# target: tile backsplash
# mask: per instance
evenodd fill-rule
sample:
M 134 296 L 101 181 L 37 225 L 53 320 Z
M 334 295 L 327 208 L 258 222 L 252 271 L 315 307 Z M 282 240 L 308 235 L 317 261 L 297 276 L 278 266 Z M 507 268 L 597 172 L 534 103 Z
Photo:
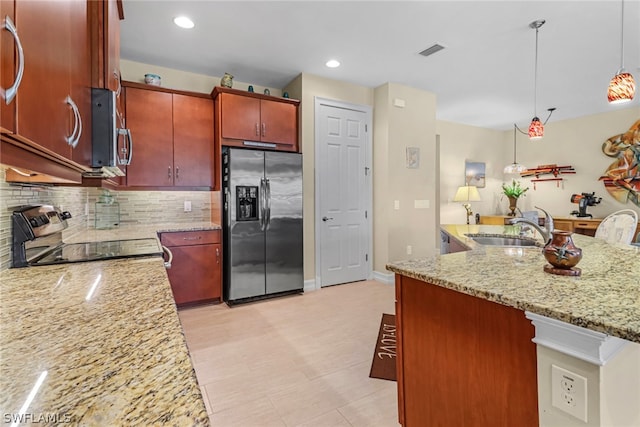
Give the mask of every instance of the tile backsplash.
M 48 204 L 56 206 L 71 213 L 73 217 L 68 220 L 69 228 L 64 231 L 63 237 L 82 232 L 88 228 L 93 228 L 95 223 L 95 203 L 104 190 L 93 188 L 57 186 L 28 186 L 10 184 L 5 181 L 5 168 L 0 166 L 0 270 L 9 268 L 11 253 L 11 215 L 15 208 L 23 205 Z M 120 205 L 120 226 L 140 224 L 153 224 L 165 222 L 194 222 L 209 221 L 211 217 L 211 193 L 206 191 L 110 191 L 114 198 Z M 191 202 L 191 212 L 184 212 L 185 201 Z

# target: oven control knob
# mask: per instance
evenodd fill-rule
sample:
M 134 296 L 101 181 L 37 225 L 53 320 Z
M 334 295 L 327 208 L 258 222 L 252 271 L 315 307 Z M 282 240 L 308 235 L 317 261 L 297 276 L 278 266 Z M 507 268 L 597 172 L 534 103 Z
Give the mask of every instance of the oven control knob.
M 72 215 L 67 211 L 63 211 L 61 214 L 61 219 L 65 220 L 68 219 L 72 218 Z
M 38 222 L 36 218 L 31 218 L 30 217 L 29 222 L 32 227 L 37 227 L 39 226 Z

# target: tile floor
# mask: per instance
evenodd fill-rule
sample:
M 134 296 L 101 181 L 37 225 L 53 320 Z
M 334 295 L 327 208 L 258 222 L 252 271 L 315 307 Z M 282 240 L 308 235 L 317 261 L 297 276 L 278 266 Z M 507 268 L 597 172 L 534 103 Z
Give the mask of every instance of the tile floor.
M 179 314 L 210 418 L 213 426 L 253 427 L 280 426 L 314 426 L 329 427 L 352 426 L 380 427 L 397 426 L 397 411 L 396 382 L 368 378 L 382 312 L 394 313 L 394 286 L 373 281 L 365 281 L 331 287 L 298 295 L 231 307 L 221 304 L 180 310 Z

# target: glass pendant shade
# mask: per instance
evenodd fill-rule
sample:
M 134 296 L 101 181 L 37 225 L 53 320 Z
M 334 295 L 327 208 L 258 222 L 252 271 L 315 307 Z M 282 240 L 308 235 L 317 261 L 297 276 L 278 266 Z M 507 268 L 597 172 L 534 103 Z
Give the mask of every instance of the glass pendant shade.
M 523 165 L 518 163 L 515 163 L 508 165 L 504 168 L 503 173 L 508 174 L 518 174 L 527 170 L 526 166 Z
M 528 135 L 531 140 L 535 140 L 540 139 L 544 136 L 544 126 L 538 117 L 534 117 L 531 122 L 528 131 Z
M 608 89 L 608 99 L 609 103 L 614 104 L 628 102 L 633 100 L 635 94 L 636 86 L 634 78 L 632 74 L 625 71 L 622 68 L 611 80 Z

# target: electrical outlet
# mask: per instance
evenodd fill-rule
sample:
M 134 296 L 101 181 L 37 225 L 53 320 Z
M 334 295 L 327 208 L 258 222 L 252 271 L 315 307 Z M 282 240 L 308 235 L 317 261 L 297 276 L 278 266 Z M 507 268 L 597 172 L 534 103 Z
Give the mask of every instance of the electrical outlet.
M 191 201 L 184 201 L 184 212 L 191 212 L 192 210 L 192 208 Z
M 411 245 L 407 245 L 406 249 L 406 253 L 409 255 L 413 254 L 412 253 L 412 247 Z
M 551 383 L 552 405 L 557 408 L 587 423 L 587 379 L 575 373 L 559 367 L 555 365 L 551 365 Z

